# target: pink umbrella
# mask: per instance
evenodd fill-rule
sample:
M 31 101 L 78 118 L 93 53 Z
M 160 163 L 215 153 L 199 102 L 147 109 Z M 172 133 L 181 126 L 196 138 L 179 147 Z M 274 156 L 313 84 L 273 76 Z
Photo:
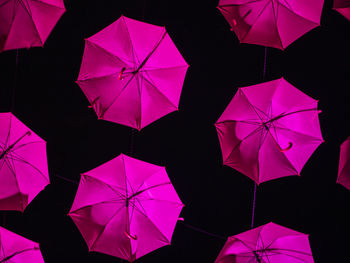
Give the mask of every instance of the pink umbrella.
M 81 67 L 77 82 L 82 89 L 99 118 L 132 127 L 139 130 L 156 120 L 171 112 L 178 110 L 179 101 L 183 83 L 188 66 L 167 33 L 164 27 L 157 26 L 145 23 L 122 16 L 121 18 L 91 37 L 87 39 Z
M 224 16 L 236 34 L 240 42 L 260 45 L 282 49 L 282 50 L 307 32 L 320 25 L 320 21 L 323 5 L 323 0 L 259 0 L 220 0 L 218 8 Z
M 302 263 L 314 263 L 311 250 L 309 243 L 308 235 L 298 232 L 271 222 L 267 224 L 228 238 L 228 239 L 215 262 L 216 263 Z
M 50 33 L 59 19 L 65 11 L 63 0 L 0 0 L 0 51 L 23 48 L 28 48 L 38 46 L 43 46 Z
M 27 239 L 12 232 L 4 228 L 0 227 L 0 263 L 44 263 L 44 261 L 40 251 L 39 244 Z
M 350 135 L 342 144 L 340 150 L 340 154 L 339 167 L 338 172 L 337 183 L 341 184 L 350 190 Z
M 341 14 L 347 19 L 350 21 L 350 0 L 334 0 L 333 3 L 333 9 L 337 11 Z
M 45 186 L 49 184 L 49 179 L 46 152 L 46 142 L 32 131 L 20 121 L 11 113 L 0 113 L 0 210 L 18 210 L 23 212 L 26 207 Z
M 144 255 L 156 249 L 169 244 L 179 215 L 183 206 L 167 175 L 165 168 L 141 161 L 122 154 L 110 161 L 82 175 L 75 199 L 69 214 L 85 239 L 90 251 L 100 252 L 121 258 L 131 262 Z
M 215 125 L 219 136 L 224 164 L 237 170 L 259 183 L 286 176 L 299 175 L 304 165 L 315 150 L 323 141 L 320 129 L 317 106 L 318 102 L 297 89 L 282 78 L 276 80 L 238 89 L 238 91 Z

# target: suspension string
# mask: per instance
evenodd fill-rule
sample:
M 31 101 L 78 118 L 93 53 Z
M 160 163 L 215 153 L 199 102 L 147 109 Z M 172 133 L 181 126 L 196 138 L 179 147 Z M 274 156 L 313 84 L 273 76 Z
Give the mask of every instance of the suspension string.
M 57 174 L 53 174 L 53 176 L 61 179 L 67 182 L 69 182 L 77 185 L 80 183 L 76 181 L 65 177 L 61 176 Z
M 132 157 L 134 153 L 134 144 L 136 133 L 137 130 L 133 128 L 132 127 L 130 138 L 130 144 L 129 153 L 130 157 Z
M 254 182 L 253 200 L 252 209 L 251 227 L 251 229 L 254 228 L 254 220 L 255 216 L 256 200 L 257 185 L 258 184 Z
M 181 221 L 184 226 L 190 229 L 200 233 L 204 234 L 208 236 L 214 237 L 219 239 L 226 240 L 227 238 L 228 237 L 221 236 L 204 230 L 194 226 L 188 224 L 183 222 L 184 221 Z
M 10 111 L 13 113 L 15 108 L 15 99 L 17 83 L 18 71 L 19 52 L 19 49 L 16 50 L 15 64 L 14 77 L 12 90 L 11 101 Z
M 252 211 L 251 224 L 251 228 L 254 228 L 255 210 L 256 206 L 256 200 L 257 186 L 258 186 L 256 182 L 254 182 L 253 198 Z M 267 52 L 268 48 L 266 47 L 265 46 L 264 53 L 264 58 L 263 69 L 263 73 L 262 77 L 263 81 L 264 82 L 266 78 L 267 66 Z

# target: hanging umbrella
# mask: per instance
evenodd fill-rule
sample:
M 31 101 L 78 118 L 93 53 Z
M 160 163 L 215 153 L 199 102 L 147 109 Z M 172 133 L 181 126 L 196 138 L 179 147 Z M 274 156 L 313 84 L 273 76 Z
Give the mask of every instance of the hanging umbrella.
M 183 83 L 188 66 L 167 33 L 164 27 L 157 26 L 145 23 L 122 16 L 122 17 L 101 31 L 86 40 L 82 63 L 77 83 L 81 88 L 100 119 L 107 120 L 135 128 L 139 130 L 156 120 L 171 112 L 178 110 L 179 101 Z
M 339 167 L 338 172 L 337 183 L 341 184 L 350 190 L 350 137 L 348 137 L 342 144 L 340 148 L 340 154 Z
M 26 207 L 35 197 L 49 182 L 46 152 L 46 142 L 32 131 L 20 121 L 11 113 L 0 113 L 0 210 L 18 210 L 23 212 Z
M 82 175 L 75 199 L 69 214 L 85 239 L 90 251 L 100 252 L 121 258 L 131 262 L 144 255 L 156 249 L 169 244 L 179 215 L 183 206 L 167 175 L 165 168 L 141 161 L 122 154 L 110 161 Z
M 219 136 L 224 164 L 237 170 L 259 183 L 286 176 L 299 175 L 304 165 L 315 150 L 323 141 L 320 129 L 317 106 L 318 102 L 297 89 L 282 78 L 276 80 L 238 89 L 238 91 L 215 125 Z
M 215 262 L 216 263 L 302 263 L 314 263 L 311 250 L 309 243 L 308 235 L 298 232 L 271 222 L 267 224 L 228 238 L 228 239 Z
M 334 0 L 333 3 L 333 9 L 337 11 L 341 14 L 347 19 L 350 21 L 350 0 Z
M 27 262 L 40 263 L 44 263 L 42 256 L 40 251 L 39 244 L 27 239 L 12 232 L 4 228 L 0 227 L 0 263 L 23 263 Z
M 238 0 L 220 0 L 218 8 L 224 16 L 237 36 L 240 42 L 278 48 L 283 50 L 289 45 L 307 32 L 320 25 L 320 20 L 324 0 L 312 0 L 308 1 L 302 0 Z
M 65 11 L 63 0 L 0 0 L 0 51 L 23 48 L 28 48 L 38 46 L 43 46 L 50 33 L 59 19 Z

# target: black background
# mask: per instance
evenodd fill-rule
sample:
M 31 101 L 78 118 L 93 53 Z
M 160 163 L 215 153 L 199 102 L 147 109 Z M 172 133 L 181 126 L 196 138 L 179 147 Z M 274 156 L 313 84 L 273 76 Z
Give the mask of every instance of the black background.
M 81 90 L 75 83 L 79 71 L 84 45 L 83 39 L 92 35 L 116 20 L 122 15 L 154 24 L 164 26 L 187 62 L 190 66 L 184 83 L 179 112 L 172 113 L 148 126 L 135 136 L 133 157 L 156 164 L 166 166 L 169 176 L 182 201 L 186 205 L 181 214 L 188 224 L 225 237 L 250 229 L 253 189 L 253 181 L 233 169 L 223 166 L 220 148 L 214 124 L 232 98 L 238 87 L 256 84 L 262 81 L 264 47 L 244 44 L 240 44 L 217 8 L 218 1 L 118 0 L 65 1 L 67 10 L 45 43 L 45 47 L 19 51 L 19 59 L 14 114 L 47 142 L 48 158 L 51 184 L 34 199 L 24 212 L 0 212 L 4 215 L 2 223 L 6 228 L 35 241 L 39 242 L 46 263 L 63 262 L 120 262 L 116 258 L 94 252 L 90 253 L 80 233 L 67 214 L 73 201 L 77 186 L 54 176 L 58 175 L 79 182 L 80 173 L 91 169 L 122 153 L 129 154 L 130 148 L 131 128 L 104 121 L 98 121 L 93 110 L 88 109 L 88 102 Z M 350 134 L 349 116 L 350 60 L 350 22 L 331 9 L 331 2 L 326 1 L 320 26 L 296 41 L 283 52 L 272 48 L 268 49 L 266 81 L 283 77 L 299 89 L 319 101 L 321 126 L 325 142 L 316 151 L 305 166 L 300 177 L 287 177 L 264 183 L 258 187 L 256 209 L 255 225 L 260 226 L 271 221 L 310 235 L 310 240 L 315 262 L 350 262 L 350 192 L 336 183 L 340 145 Z M 226 240 L 209 236 L 192 230 L 179 221 L 174 233 L 171 246 L 161 248 L 139 259 L 140 262 L 213 262 Z M 0 112 L 10 111 L 14 79 L 16 51 L 7 51 L 0 54 Z

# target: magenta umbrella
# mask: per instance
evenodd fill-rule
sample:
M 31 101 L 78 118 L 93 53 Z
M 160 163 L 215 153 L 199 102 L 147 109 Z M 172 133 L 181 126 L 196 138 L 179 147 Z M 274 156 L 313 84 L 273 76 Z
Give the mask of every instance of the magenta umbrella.
M 340 13 L 341 14 L 347 19 L 350 21 L 350 0 L 334 0 L 333 3 L 333 9 Z
M 312 251 L 309 244 L 308 235 L 293 230 L 273 223 L 272 222 L 267 224 L 228 238 L 228 239 L 215 262 L 216 263 L 302 263 L 313 263 Z
M 341 184 L 345 187 L 350 190 L 350 135 L 342 144 L 340 148 L 340 154 L 339 167 L 338 172 L 337 183 Z
M 323 0 L 234 0 L 220 0 L 218 8 L 224 16 L 237 36 L 240 42 L 278 48 L 283 50 L 289 45 L 307 32 L 320 25 L 320 21 L 323 5 Z
M 46 153 L 46 142 L 42 139 L 26 126 L 11 113 L 0 113 L 0 210 L 18 210 L 23 212 L 26 207 L 35 197 L 42 190 L 49 184 L 49 178 Z
M 0 0 L 0 51 L 23 48 L 28 48 L 38 46 L 42 47 L 54 27 L 59 19 L 65 11 L 63 0 Z
M 299 175 L 304 165 L 315 150 L 323 141 L 319 123 L 317 106 L 318 102 L 300 91 L 282 78 L 247 87 L 239 88 L 233 99 L 215 124 L 220 141 L 224 165 L 230 166 L 254 180 L 257 184 L 285 176 Z
M 170 244 L 174 229 L 183 206 L 167 175 L 165 168 L 141 161 L 122 154 L 117 157 L 88 172 L 82 174 L 76 196 L 69 214 L 85 239 L 90 251 L 100 252 L 121 258 L 131 262 L 144 255 L 163 246 Z
M 14 233 L 4 228 L 0 227 L 0 263 L 44 263 L 44 261 L 40 251 L 39 244 Z
M 169 113 L 178 110 L 179 101 L 183 83 L 188 66 L 167 33 L 164 27 L 157 26 L 145 23 L 122 16 L 122 17 L 101 31 L 86 40 L 85 48 L 81 67 L 77 82 L 83 91 L 99 118 L 132 127 L 139 130 L 156 120 Z

